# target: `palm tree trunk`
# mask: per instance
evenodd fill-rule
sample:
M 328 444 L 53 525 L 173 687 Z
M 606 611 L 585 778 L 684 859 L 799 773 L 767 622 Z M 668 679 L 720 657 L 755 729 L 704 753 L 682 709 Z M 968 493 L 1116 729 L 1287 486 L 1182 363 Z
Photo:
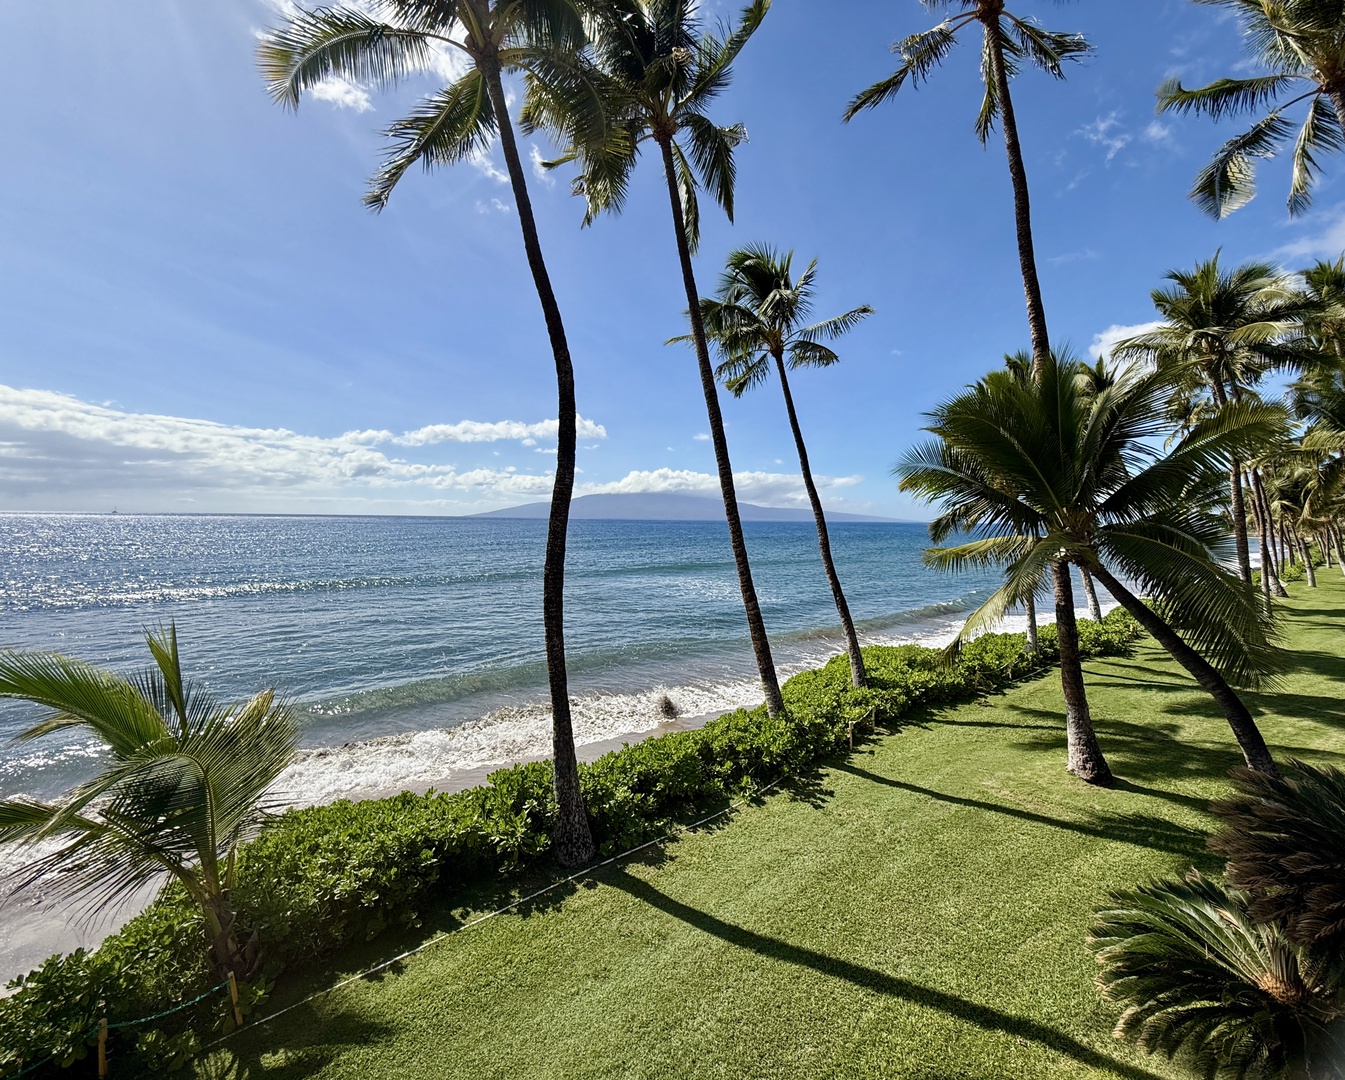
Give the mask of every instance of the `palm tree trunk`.
M 1338 122 L 1345 128 L 1345 92 L 1338 88 L 1334 88 L 1328 92 Z
M 1329 526 L 1329 530 L 1333 538 L 1338 564 L 1344 576 L 1345 574 L 1345 542 L 1342 541 L 1342 532 L 1338 525 Z
M 222 894 L 198 894 L 198 901 L 202 909 L 213 962 L 219 975 L 225 976 L 232 971 L 237 978 L 246 978 L 251 974 L 248 963 L 239 945 L 235 931 L 235 915 L 227 896 Z
M 1278 597 L 1288 597 L 1281 579 L 1282 560 L 1276 545 L 1275 529 L 1272 511 L 1259 468 L 1253 467 L 1251 472 L 1254 498 L 1258 501 L 1261 511 L 1261 539 L 1263 550 L 1263 568 L 1267 557 L 1269 558 L 1271 579 L 1268 585 L 1272 594 Z
M 1099 624 L 1102 620 L 1102 614 L 1093 579 L 1087 568 L 1079 567 L 1083 586 L 1086 597 L 1090 619 Z
M 710 361 L 677 181 L 670 139 L 665 137 L 659 140 L 664 165 L 691 325 L 729 532 L 751 639 L 769 715 L 775 717 L 784 711 L 784 705 L 759 604 L 752 577 L 736 499 L 736 494 L 714 373 Z
M 1056 616 L 1060 656 L 1062 689 L 1066 707 L 1067 769 L 1084 781 L 1098 785 L 1110 785 L 1113 777 L 1099 744 L 1091 721 L 1079 653 L 1077 626 L 1069 564 L 1063 560 L 1053 563 Z
M 1029 191 L 1004 57 L 1003 36 L 999 11 L 989 13 L 983 20 L 992 66 L 991 74 L 998 98 L 1013 192 L 1017 243 L 1031 338 L 1034 376 L 1039 376 L 1042 368 L 1049 359 L 1050 346 L 1042 294 L 1035 261 Z
M 1316 534 L 1316 539 L 1324 560 L 1324 565 L 1327 570 L 1333 568 L 1333 558 L 1330 544 L 1327 538 L 1327 534 L 1324 529 Z
M 1258 535 L 1260 571 L 1260 588 L 1268 607 L 1272 597 L 1271 581 L 1274 576 L 1273 559 L 1269 549 L 1267 524 L 1255 478 L 1255 468 L 1249 470 L 1247 481 L 1252 497 L 1251 502 Z
M 1027 623 L 1026 634 L 1026 652 L 1035 653 L 1039 650 L 1038 629 L 1038 623 L 1035 600 L 1035 596 L 1029 595 L 1026 599 L 1024 604 Z
M 1309 588 L 1317 588 L 1317 582 L 1310 544 L 1302 533 L 1295 532 L 1301 554 L 1303 558 L 1307 584 Z
M 1099 564 L 1092 567 L 1093 573 L 1108 589 L 1117 600 L 1166 651 L 1193 676 L 1214 699 L 1229 725 L 1249 767 L 1272 777 L 1280 775 L 1272 756 L 1249 710 L 1226 680 L 1202 657 L 1182 640 L 1172 627 Z
M 556 858 L 564 866 L 581 866 L 593 857 L 595 848 L 580 788 L 569 697 L 564 642 L 564 578 L 568 520 L 576 467 L 577 417 L 573 366 L 559 308 L 543 257 L 524 173 L 517 149 L 497 64 L 482 66 L 517 209 L 529 265 L 544 315 L 556 371 L 558 394 L 557 460 L 548 523 L 543 582 L 543 617 L 546 657 L 553 717 L 553 780 L 558 812 L 553 841 Z
M 853 686 L 859 688 L 866 686 L 866 673 L 863 659 L 853 622 L 832 557 L 828 530 L 822 505 L 812 476 L 807 452 L 796 413 L 783 359 L 778 355 L 774 357 L 799 458 L 803 479 L 815 520 L 821 557 L 846 641 Z
M 1244 583 L 1251 584 L 1251 573 L 1247 523 L 1247 516 L 1241 479 L 1242 469 L 1240 460 L 1235 456 L 1230 459 L 1230 481 L 1231 512 L 1233 524 L 1239 576 Z

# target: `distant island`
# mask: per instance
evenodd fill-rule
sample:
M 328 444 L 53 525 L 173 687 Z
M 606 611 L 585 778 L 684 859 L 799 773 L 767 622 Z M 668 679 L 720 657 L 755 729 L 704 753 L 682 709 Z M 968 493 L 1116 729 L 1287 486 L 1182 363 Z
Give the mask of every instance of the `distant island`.
M 669 494 L 596 494 L 575 498 L 571 505 L 571 518 L 578 520 L 618 520 L 699 521 L 724 520 L 724 510 L 722 501 L 715 497 Z M 742 520 L 760 522 L 812 522 L 812 510 L 804 509 L 768 507 L 739 502 L 738 506 Z M 536 502 L 470 516 L 481 517 L 544 519 L 549 515 L 549 502 Z M 894 523 L 895 519 L 828 511 L 828 522 Z

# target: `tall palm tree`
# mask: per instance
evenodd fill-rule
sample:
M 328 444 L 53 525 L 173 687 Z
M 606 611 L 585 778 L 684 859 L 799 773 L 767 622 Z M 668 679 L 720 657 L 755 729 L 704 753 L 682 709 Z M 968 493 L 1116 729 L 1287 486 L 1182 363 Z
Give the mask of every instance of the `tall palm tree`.
M 1293 138 L 1292 171 L 1288 208 L 1291 215 L 1303 214 L 1311 205 L 1312 189 L 1321 169 L 1318 156 L 1345 147 L 1345 7 L 1333 0 L 1194 0 L 1199 3 L 1223 7 L 1240 16 L 1253 63 L 1269 73 L 1245 78 L 1223 78 L 1200 88 L 1186 90 L 1176 78 L 1165 81 L 1157 91 L 1159 111 L 1206 115 L 1217 121 L 1223 117 L 1263 113 L 1248 130 L 1228 140 L 1196 178 L 1189 197 L 1206 213 L 1221 219 L 1248 203 L 1255 195 L 1255 161 L 1270 157 Z M 1309 103 L 1301 126 L 1286 116 L 1286 111 L 1305 101 Z
M 554 784 L 559 812 L 553 846 L 562 865 L 579 865 L 591 859 L 595 849 L 579 786 L 564 647 L 564 577 L 567 532 L 577 453 L 577 413 L 573 366 L 562 318 L 546 266 L 502 82 L 503 73 L 528 69 L 543 48 L 553 53 L 579 50 L 584 40 L 580 0 L 374 0 L 375 18 L 363 8 L 341 7 L 294 11 L 282 26 L 263 37 L 258 52 L 260 67 L 275 100 L 296 109 L 303 93 L 336 74 L 386 87 L 427 66 L 437 49 L 451 49 L 467 61 L 465 74 L 423 100 L 416 109 L 387 130 L 391 150 L 372 180 L 364 202 L 375 210 L 382 209 L 405 172 L 418 161 L 428 168 L 455 164 L 484 151 L 498 136 L 516 207 L 528 263 L 544 317 L 555 367 L 558 396 L 557 456 L 549 517 L 543 579 L 543 625 L 553 721 Z
M 930 11 L 957 9 L 934 28 L 898 41 L 891 49 L 901 56 L 902 65 L 890 76 L 853 97 L 843 117 L 847 122 L 862 110 L 874 107 L 896 94 L 908 81 L 915 88 L 949 55 L 957 43 L 959 32 L 977 23 L 982 27 L 981 74 L 986 88 L 974 130 L 983 144 L 987 141 L 997 119 L 1001 119 L 1014 199 L 1017 242 L 1030 330 L 1034 371 L 1048 361 L 1050 346 L 1044 307 L 1034 254 L 1029 190 L 1009 82 L 1025 62 L 1063 79 L 1065 61 L 1080 59 L 1092 49 L 1082 34 L 1047 31 L 1034 22 L 1007 11 L 1004 0 L 920 0 Z
M 30 845 L 59 839 L 63 846 L 31 863 L 17 880 L 20 890 L 35 884 L 103 906 L 167 875 L 180 882 L 202 911 L 212 960 L 221 973 L 250 974 L 257 961 L 255 945 L 240 946 L 230 899 L 237 847 L 257 832 L 269 808 L 267 793 L 294 755 L 299 729 L 293 710 L 267 689 L 239 706 L 223 706 L 183 679 L 175 628 L 145 635 L 155 665 L 135 678 L 126 678 L 54 653 L 0 652 L 0 697 L 26 700 L 50 709 L 50 715 L 18 736 L 26 740 L 77 729 L 101 742 L 110 757 L 101 772 L 56 803 L 17 797 L 0 802 L 0 842 Z
M 1225 271 L 1217 254 L 1189 271 L 1170 271 L 1165 276 L 1173 285 L 1152 291 L 1151 298 L 1164 321 L 1155 330 L 1120 341 L 1113 350 L 1113 357 L 1146 359 L 1171 368 L 1176 377 L 1176 402 L 1190 413 L 1192 403 L 1217 410 L 1243 400 L 1267 372 L 1296 367 L 1312 354 L 1298 330 L 1304 303 L 1290 282 L 1269 263 L 1251 261 Z M 1229 501 L 1239 572 L 1244 581 L 1251 582 L 1246 506 L 1242 483 L 1242 459 L 1236 454 L 1228 459 Z
M 641 147 L 652 141 L 661 158 L 716 465 L 749 631 L 769 713 L 776 716 L 784 707 L 748 558 L 715 379 L 701 313 L 692 260 L 699 238 L 698 186 L 708 187 L 729 218 L 733 217 L 735 170 L 733 151 L 747 135 L 742 125 L 719 126 L 705 112 L 730 82 L 732 64 L 765 17 L 771 0 L 756 0 L 744 9 L 736 26 L 722 40 L 699 25 L 695 0 L 606 0 L 590 22 L 591 54 L 581 56 L 563 53 L 530 70 L 529 93 L 522 118 L 526 126 L 550 129 L 568 146 L 565 154 L 551 165 L 577 161 L 581 170 L 574 189 L 587 199 L 586 225 L 604 211 L 620 212 Z
M 849 608 L 834 564 L 824 510 L 813 478 L 786 370 L 802 367 L 830 367 L 841 358 L 820 339 L 837 339 L 874 311 L 867 304 L 826 320 L 810 323 L 817 260 L 812 261 L 796 281 L 791 274 L 793 251 L 783 255 L 768 246 L 758 245 L 737 250 L 729 254 L 715 299 L 702 298 L 700 308 L 707 335 L 717 346 L 724 360 L 715 374 L 736 398 L 768 379 L 772 368 L 777 372 L 806 490 L 814 516 L 821 557 L 846 640 L 853 686 L 866 686 L 864 662 Z
M 1097 979 L 1105 998 L 1124 1007 L 1114 1034 L 1134 1041 L 1143 1052 L 1184 1059 L 1203 1080 L 1249 1080 L 1276 1077 L 1285 1080 L 1339 1080 L 1345 1048 L 1345 963 L 1297 946 L 1279 924 L 1256 922 L 1248 895 L 1192 873 L 1184 882 L 1158 882 L 1111 896 L 1111 908 L 1099 912 L 1089 937 L 1101 966 Z
M 987 565 L 1006 566 L 1006 583 L 969 618 L 963 636 L 995 622 L 1032 587 L 1051 563 L 1084 566 L 1215 699 L 1251 768 L 1274 775 L 1275 764 L 1251 714 L 1228 680 L 1253 683 L 1276 663 L 1269 613 L 1252 588 L 1221 568 L 1228 533 L 1211 504 L 1212 483 L 1222 457 L 1262 439 L 1281 415 L 1275 407 L 1247 401 L 1194 424 L 1177 442 L 1162 449 L 1154 443 L 1166 429 L 1171 382 L 1166 372 L 1126 371 L 1099 390 L 1080 363 L 1052 355 L 1037 379 L 1023 381 L 1006 372 L 994 372 L 929 414 L 934 439 L 913 449 L 896 469 L 903 487 L 943 505 L 931 528 L 935 544 L 962 530 L 978 537 L 969 543 L 929 553 L 934 565 L 950 569 Z M 1073 770 L 1088 780 L 1106 776 L 1088 714 L 1071 606 L 1058 602 L 1062 673 Z M 1159 602 L 1162 616 L 1122 583 L 1121 575 Z

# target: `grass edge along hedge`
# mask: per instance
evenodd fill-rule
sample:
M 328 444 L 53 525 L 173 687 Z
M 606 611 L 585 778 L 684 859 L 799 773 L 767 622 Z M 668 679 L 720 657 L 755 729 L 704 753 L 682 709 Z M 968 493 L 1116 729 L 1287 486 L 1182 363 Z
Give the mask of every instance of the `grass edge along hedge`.
M 262 977 L 244 990 L 244 1012 L 263 1002 L 269 985 L 283 967 L 317 964 L 352 943 L 374 938 L 391 925 L 416 926 L 428 909 L 467 885 L 539 865 L 549 854 L 554 808 L 550 762 L 536 762 L 497 771 L 483 786 L 452 794 L 401 795 L 357 802 L 347 800 L 282 813 L 241 851 L 233 900 L 244 934 L 257 933 L 267 962 Z M 619 853 L 829 755 L 848 739 L 851 722 L 896 723 L 913 708 L 965 699 L 1048 669 L 1059 659 L 1055 626 L 1041 628 L 1038 652 L 1027 654 L 1024 634 L 986 634 L 965 645 L 953 665 L 945 664 L 940 651 L 916 645 L 864 648 L 869 686 L 855 690 L 845 654 L 788 680 L 782 689 L 788 713 L 771 720 L 763 707 L 729 713 L 698 729 L 649 738 L 580 765 L 581 786 L 600 852 Z M 172 887 L 94 951 L 57 954 L 10 985 L 16 992 L 0 1001 L 0 1077 L 51 1075 L 87 1060 L 100 1018 L 115 1024 L 158 1014 L 209 989 L 217 979 L 209 965 L 198 913 L 181 888 Z M 160 1072 L 182 1064 L 200 1048 L 200 1034 L 227 1030 L 234 1022 L 227 995 L 220 994 L 153 1022 L 116 1029 L 108 1037 L 119 1061 Z M 1125 654 L 1141 633 L 1133 619 L 1118 608 L 1099 622 L 1079 621 L 1081 653 L 1086 657 Z

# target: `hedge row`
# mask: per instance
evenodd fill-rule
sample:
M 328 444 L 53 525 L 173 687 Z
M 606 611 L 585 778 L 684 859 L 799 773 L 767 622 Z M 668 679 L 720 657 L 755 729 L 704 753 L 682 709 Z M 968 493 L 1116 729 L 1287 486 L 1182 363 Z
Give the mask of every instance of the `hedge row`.
M 404 795 L 287 811 L 242 849 L 233 899 L 246 934 L 256 932 L 267 960 L 264 978 L 249 988 L 245 1008 L 263 1001 L 268 981 L 286 966 L 312 965 L 391 926 L 415 926 L 428 909 L 465 886 L 536 865 L 548 857 L 554 809 L 549 762 L 498 771 L 481 787 L 454 794 Z M 732 712 L 697 730 L 670 734 L 627 746 L 581 768 L 581 784 L 597 843 L 606 855 L 628 849 L 832 753 L 848 736 L 850 723 L 867 719 L 892 726 L 914 707 L 968 698 L 1047 668 L 1059 659 L 1054 626 L 1045 626 L 1035 654 L 1024 653 L 1024 635 L 988 634 L 968 644 L 951 666 L 934 650 L 913 645 L 864 649 L 870 687 L 855 690 L 844 655 L 789 680 L 782 689 L 788 714 L 771 720 L 763 708 Z M 92 1031 L 102 1017 L 115 1023 L 156 1013 L 208 990 L 216 978 L 209 967 L 198 914 L 179 889 L 172 888 L 95 951 L 53 956 L 0 1001 L 0 1076 L 11 1077 L 52 1054 L 55 1060 L 32 1076 L 72 1067 L 91 1072 Z M 114 1030 L 109 1043 L 125 1069 L 135 1059 L 142 1071 L 167 1069 L 187 1059 L 199 1046 L 197 1033 L 217 1032 L 233 1022 L 226 995 L 215 994 L 191 1008 L 149 1024 Z M 1100 623 L 1080 622 L 1081 652 L 1092 656 L 1123 653 L 1140 633 L 1130 616 L 1115 610 Z

